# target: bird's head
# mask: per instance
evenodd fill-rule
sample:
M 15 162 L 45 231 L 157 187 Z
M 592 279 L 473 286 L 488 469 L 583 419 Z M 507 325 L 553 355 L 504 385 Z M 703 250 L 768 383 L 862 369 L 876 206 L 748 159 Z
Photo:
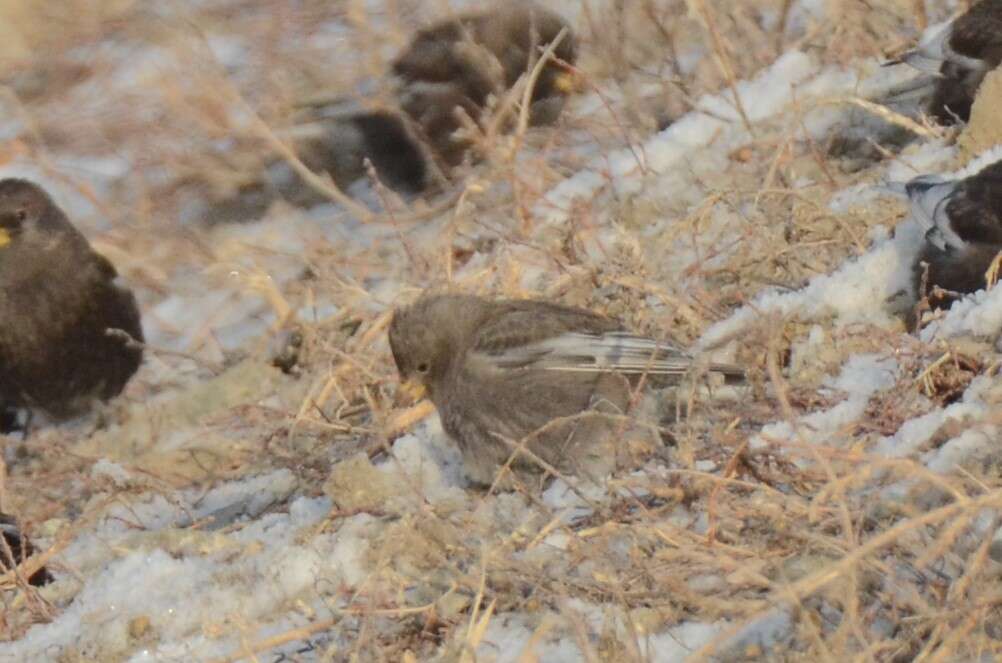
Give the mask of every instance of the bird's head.
M 468 337 L 476 315 L 480 308 L 480 299 L 473 297 L 443 294 L 423 296 L 412 305 L 398 309 L 395 313 L 388 332 L 390 346 L 402 383 L 404 392 L 414 398 L 420 398 L 426 394 L 434 398 L 436 388 L 446 376 L 456 358 L 463 350 L 463 339 Z
M 57 209 L 51 199 L 41 187 L 27 180 L 9 178 L 0 180 L 0 250 L 19 245 L 23 237 L 30 237 L 36 234 L 43 234 L 51 230 L 57 222 L 53 217 L 53 211 Z

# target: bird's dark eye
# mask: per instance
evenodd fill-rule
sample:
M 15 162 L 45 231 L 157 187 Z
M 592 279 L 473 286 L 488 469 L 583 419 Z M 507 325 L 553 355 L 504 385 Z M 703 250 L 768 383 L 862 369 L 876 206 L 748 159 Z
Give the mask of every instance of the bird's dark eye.
M 418 372 L 423 374 L 428 372 L 429 368 L 429 364 L 425 362 L 422 363 L 420 363 L 417 367 Z
M 26 210 L 20 207 L 15 213 L 17 220 L 22 222 L 26 220 L 27 216 Z

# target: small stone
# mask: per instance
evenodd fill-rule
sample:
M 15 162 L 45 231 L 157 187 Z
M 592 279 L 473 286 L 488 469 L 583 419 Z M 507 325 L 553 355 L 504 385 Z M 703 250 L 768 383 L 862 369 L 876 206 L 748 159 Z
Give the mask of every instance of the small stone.
M 129 637 L 135 640 L 139 640 L 146 636 L 151 631 L 151 619 L 146 615 L 140 615 L 130 620 L 128 626 Z
M 346 511 L 384 509 L 386 505 L 399 491 L 387 475 L 375 468 L 364 453 L 359 453 L 335 465 L 324 487 L 325 494 L 329 496 L 339 508 Z
M 269 348 L 269 356 L 271 364 L 286 374 L 293 374 L 298 369 L 300 362 L 300 355 L 304 341 L 302 330 L 297 325 L 283 330 L 273 338 Z

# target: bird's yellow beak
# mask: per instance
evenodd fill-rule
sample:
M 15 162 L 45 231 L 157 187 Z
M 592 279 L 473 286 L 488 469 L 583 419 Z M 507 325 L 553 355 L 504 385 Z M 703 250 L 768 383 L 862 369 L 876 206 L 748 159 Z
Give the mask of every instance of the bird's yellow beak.
M 563 70 L 554 77 L 554 88 L 561 93 L 567 95 L 584 91 L 584 81 L 581 75 L 573 71 Z
M 4 247 L 11 243 L 11 237 L 8 231 L 4 229 L 0 228 L 0 248 Z
M 417 402 L 423 399 L 427 396 L 427 390 L 424 384 L 415 379 L 411 378 L 402 382 L 399 388 L 399 393 L 407 397 L 413 402 Z

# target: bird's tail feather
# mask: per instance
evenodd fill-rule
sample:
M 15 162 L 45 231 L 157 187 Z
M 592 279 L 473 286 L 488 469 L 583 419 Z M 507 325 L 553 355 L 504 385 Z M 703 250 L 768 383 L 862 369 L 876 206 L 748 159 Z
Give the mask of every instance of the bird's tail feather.
M 928 98 L 933 94 L 936 87 L 942 79 L 940 76 L 921 75 L 903 84 L 890 89 L 882 99 L 885 104 L 906 104 L 910 102 L 923 100 Z
M 941 75 L 940 70 L 943 63 L 948 57 L 948 46 L 947 42 L 951 32 L 950 26 L 948 25 L 935 34 L 932 38 L 920 44 L 915 48 L 906 52 L 896 59 L 883 63 L 886 66 L 901 64 L 907 64 L 915 69 L 937 77 Z

